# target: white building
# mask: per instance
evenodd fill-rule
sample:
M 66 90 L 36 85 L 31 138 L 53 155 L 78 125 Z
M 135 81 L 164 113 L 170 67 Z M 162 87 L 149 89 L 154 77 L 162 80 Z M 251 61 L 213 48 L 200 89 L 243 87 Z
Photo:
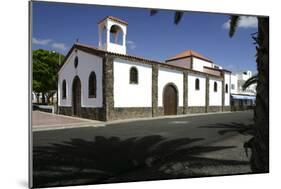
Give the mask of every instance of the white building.
M 252 107 L 255 106 L 256 92 L 256 84 L 254 84 L 243 90 L 243 85 L 248 79 L 252 77 L 252 72 L 250 71 L 246 71 L 241 73 L 231 75 L 231 104 L 232 110 L 242 110 L 250 108 L 254 108 Z
M 58 89 L 58 105 L 60 114 L 71 115 L 100 120 L 108 120 L 166 115 L 185 114 L 199 112 L 226 111 L 230 111 L 230 96 L 231 72 L 223 69 L 202 55 L 194 51 L 190 50 L 185 51 L 169 59 L 164 62 L 160 62 L 126 54 L 126 41 L 127 27 L 128 23 L 117 18 L 109 16 L 102 20 L 98 23 L 99 35 L 99 40 L 98 47 L 89 46 L 84 44 L 75 43 L 69 51 L 59 72 Z

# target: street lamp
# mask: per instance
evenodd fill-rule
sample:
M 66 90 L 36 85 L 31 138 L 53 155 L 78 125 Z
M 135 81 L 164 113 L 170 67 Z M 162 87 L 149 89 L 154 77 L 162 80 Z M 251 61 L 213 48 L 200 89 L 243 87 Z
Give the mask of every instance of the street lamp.
M 56 111 L 54 111 L 58 114 L 59 113 L 58 106 L 58 99 L 59 101 L 58 92 L 58 88 L 57 87 L 57 89 L 56 96 L 56 109 L 55 107 Z M 59 67 L 61 63 L 60 53 L 57 52 L 53 50 L 54 51 L 50 51 L 55 54 L 57 53 L 59 56 Z M 57 86 L 58 87 L 58 82 L 57 81 Z
M 59 53 L 55 51 L 50 51 L 55 54 L 57 53 L 59 56 L 59 66 L 61 63 L 60 53 Z

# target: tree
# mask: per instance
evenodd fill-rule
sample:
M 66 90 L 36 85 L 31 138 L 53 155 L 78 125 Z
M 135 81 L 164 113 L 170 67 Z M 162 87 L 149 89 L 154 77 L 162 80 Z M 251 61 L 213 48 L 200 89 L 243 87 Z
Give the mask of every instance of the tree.
M 37 100 L 38 98 L 38 94 L 42 92 L 42 103 L 46 103 L 45 95 L 46 97 L 47 95 L 47 103 L 49 103 L 49 98 L 56 92 L 57 88 L 58 75 L 57 75 L 59 68 L 59 60 L 63 60 L 64 56 L 57 53 L 54 53 L 50 51 L 41 49 L 36 49 L 38 50 L 33 50 L 32 54 L 33 62 L 33 79 L 32 84 L 33 90 L 37 95 Z
M 249 146 L 252 150 L 251 161 L 251 167 L 253 171 L 258 172 L 269 172 L 269 17 L 258 17 L 258 29 L 257 36 L 252 36 L 256 46 L 256 60 L 258 72 L 257 76 L 252 78 L 248 83 L 256 81 L 257 83 L 256 92 L 256 107 L 254 111 L 254 119 L 255 133 L 254 137 L 247 142 L 245 146 Z M 240 17 L 238 16 L 230 16 L 230 25 L 229 36 L 232 37 L 236 30 Z
M 255 84 L 257 84 L 258 80 L 258 75 L 257 74 L 251 77 L 247 80 L 245 82 L 242 87 L 243 90 L 247 90 L 245 89 L 252 85 Z
M 256 79 L 257 83 L 256 92 L 256 106 L 254 112 L 254 124 L 255 134 L 253 138 L 246 142 L 244 146 L 252 148 L 251 160 L 250 158 L 251 167 L 254 172 L 269 172 L 269 17 L 257 17 L 258 21 L 258 30 L 257 35 L 252 37 L 256 46 L 256 60 L 258 73 Z M 236 15 L 232 15 L 230 18 L 230 25 L 229 36 L 233 37 L 237 28 L 240 18 L 240 17 Z M 177 10 L 174 15 L 174 23 L 177 24 L 179 23 L 183 16 L 183 12 Z M 150 15 L 155 15 L 158 11 L 154 9 L 150 11 Z

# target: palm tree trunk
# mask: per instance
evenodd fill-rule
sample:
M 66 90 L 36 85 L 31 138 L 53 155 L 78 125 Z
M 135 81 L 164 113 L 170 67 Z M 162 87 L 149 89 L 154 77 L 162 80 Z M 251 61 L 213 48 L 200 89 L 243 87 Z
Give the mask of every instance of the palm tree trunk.
M 255 119 L 255 127 L 256 131 L 254 137 L 251 142 L 252 153 L 251 158 L 251 167 L 254 172 L 269 172 L 269 17 L 258 17 L 258 30 L 257 45 L 256 50 L 257 48 L 257 60 L 256 58 L 258 73 L 257 94 L 256 98 Z

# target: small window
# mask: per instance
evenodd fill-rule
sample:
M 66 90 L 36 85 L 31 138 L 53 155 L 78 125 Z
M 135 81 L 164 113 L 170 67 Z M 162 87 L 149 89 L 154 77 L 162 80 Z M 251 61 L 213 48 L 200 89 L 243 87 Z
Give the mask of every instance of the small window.
M 130 70 L 130 84 L 138 84 L 138 71 L 136 67 L 132 67 Z
M 214 82 L 214 92 L 217 92 L 217 82 Z
M 76 56 L 74 62 L 74 67 L 77 68 L 78 64 L 79 61 L 78 56 Z
M 66 82 L 67 81 L 63 80 L 62 87 L 62 98 L 65 99 L 66 99 Z
M 234 90 L 235 89 L 235 85 L 233 84 L 231 84 L 231 89 Z
M 228 93 L 228 84 L 226 84 L 225 87 L 225 93 Z
M 88 88 L 88 97 L 91 98 L 96 98 L 96 76 L 95 72 L 91 72 L 90 77 L 89 75 Z
M 198 78 L 195 80 L 195 90 L 200 90 L 200 82 Z

